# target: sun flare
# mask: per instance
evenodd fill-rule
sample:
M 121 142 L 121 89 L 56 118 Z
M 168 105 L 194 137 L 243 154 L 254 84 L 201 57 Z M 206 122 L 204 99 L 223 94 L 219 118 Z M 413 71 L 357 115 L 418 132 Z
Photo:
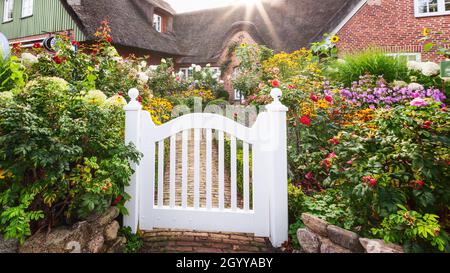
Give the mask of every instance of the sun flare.
M 260 3 L 261 3 L 262 0 L 239 0 L 240 3 L 244 3 L 248 5 L 254 5 Z

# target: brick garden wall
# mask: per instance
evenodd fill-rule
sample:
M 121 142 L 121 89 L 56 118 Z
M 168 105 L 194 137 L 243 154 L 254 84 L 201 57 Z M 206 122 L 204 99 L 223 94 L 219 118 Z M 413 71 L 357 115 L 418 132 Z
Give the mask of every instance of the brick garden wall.
M 388 52 L 401 52 L 422 53 L 422 57 L 422 61 L 439 61 L 443 59 L 442 57 L 433 53 L 423 53 L 422 51 L 424 42 L 417 41 L 422 37 L 422 32 L 425 27 L 434 30 L 444 31 L 444 33 L 436 36 L 437 40 L 450 40 L 450 15 L 416 18 L 414 14 L 414 0 L 369 0 L 345 26 L 337 33 L 341 39 L 338 45 L 339 52 L 352 52 L 359 51 L 369 46 L 375 46 L 380 47 Z

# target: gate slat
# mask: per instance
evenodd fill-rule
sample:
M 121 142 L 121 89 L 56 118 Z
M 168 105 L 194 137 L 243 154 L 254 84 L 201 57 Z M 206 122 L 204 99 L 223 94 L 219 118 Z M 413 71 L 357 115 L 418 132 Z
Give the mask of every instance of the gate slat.
M 247 211 L 249 210 L 249 187 L 250 189 L 249 182 L 250 178 L 249 171 L 249 144 L 245 142 L 244 141 L 243 148 L 243 176 L 244 196 L 244 210 Z
M 164 195 L 163 191 L 164 177 L 164 140 L 158 142 L 158 207 L 162 207 L 163 205 L 163 199 Z
M 236 137 L 234 136 L 230 136 L 231 140 L 231 146 L 230 144 L 231 154 L 231 208 L 236 211 L 237 205 L 237 176 L 236 155 Z
M 199 208 L 200 198 L 199 194 L 200 180 L 200 129 L 194 129 L 194 208 L 198 209 Z
M 173 208 L 175 207 L 175 195 L 176 165 L 176 134 L 170 137 L 170 199 L 169 197 L 170 203 L 170 207 Z
M 212 130 L 207 128 L 206 133 L 206 205 L 207 209 L 211 209 L 212 205 Z
M 218 174 L 219 184 L 219 207 L 222 211 L 225 207 L 224 196 L 224 155 L 224 134 L 223 130 L 218 132 L 219 146 L 218 160 L 219 162 Z
M 182 206 L 183 208 L 187 208 L 187 192 L 188 184 L 187 186 L 188 176 L 188 136 L 189 132 L 190 131 L 186 130 L 182 132 Z

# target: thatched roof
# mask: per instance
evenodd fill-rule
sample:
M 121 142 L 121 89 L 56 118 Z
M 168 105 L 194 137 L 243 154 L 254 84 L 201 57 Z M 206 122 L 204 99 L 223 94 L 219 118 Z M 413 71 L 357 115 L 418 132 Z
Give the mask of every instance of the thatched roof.
M 174 9 L 173 9 L 171 5 L 163 0 L 145 0 L 152 4 L 156 7 L 162 9 L 171 14 L 175 14 L 176 13 Z
M 324 33 L 332 31 L 360 0 L 268 0 L 263 4 L 268 20 L 272 25 L 272 31 L 269 25 L 265 23 L 264 14 L 255 10 L 250 16 L 246 16 L 247 7 L 243 5 L 236 7 L 226 7 L 179 14 L 174 19 L 174 30 L 181 51 L 186 53 L 188 57 L 182 58 L 181 63 L 203 63 L 214 62 L 222 51 L 229 37 L 240 30 L 249 30 L 250 34 L 261 43 L 279 51 L 292 52 L 302 47 L 306 47 L 313 41 L 321 40 Z
M 170 5 L 163 0 L 61 0 L 90 40 L 93 36 L 101 21 L 107 19 L 111 26 L 113 38 L 116 44 L 185 57 L 180 59 L 180 63 L 215 63 L 227 45 L 227 41 L 236 33 L 242 30 L 247 31 L 258 42 L 279 51 L 291 52 L 302 47 L 306 47 L 312 42 L 322 39 L 322 35 L 336 27 L 360 0 L 264 0 L 264 13 L 254 9 L 250 14 L 246 5 L 217 8 L 186 13 L 176 14 Z M 159 8 L 174 16 L 173 27 L 173 32 L 165 33 L 159 33 L 153 27 L 149 11 L 154 7 Z
M 173 33 L 159 33 L 153 27 L 151 22 L 142 9 L 142 5 L 157 3 L 159 8 L 165 8 L 168 13 L 173 12 L 170 5 L 160 0 L 89 0 L 75 1 L 63 0 L 63 2 L 71 13 L 74 15 L 82 30 L 86 35 L 88 39 L 94 39 L 94 34 L 102 21 L 107 19 L 112 30 L 112 35 L 115 43 L 121 45 L 176 55 L 182 55 L 178 48 L 177 42 Z

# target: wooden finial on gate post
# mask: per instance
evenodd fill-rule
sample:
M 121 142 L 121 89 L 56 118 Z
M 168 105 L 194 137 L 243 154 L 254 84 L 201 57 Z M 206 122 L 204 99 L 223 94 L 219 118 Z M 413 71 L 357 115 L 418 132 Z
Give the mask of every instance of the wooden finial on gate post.
M 125 144 L 127 145 L 133 143 L 136 148 L 140 151 L 140 120 L 142 105 L 137 100 L 140 92 L 135 88 L 129 90 L 128 94 L 130 98 L 130 102 L 124 107 L 125 113 Z M 125 187 L 125 192 L 132 198 L 124 204 L 128 211 L 128 215 L 124 216 L 124 226 L 131 227 L 133 233 L 137 232 L 139 216 L 139 194 L 139 164 L 132 162 L 131 165 L 134 171 L 134 173 L 130 179 L 129 186 Z

